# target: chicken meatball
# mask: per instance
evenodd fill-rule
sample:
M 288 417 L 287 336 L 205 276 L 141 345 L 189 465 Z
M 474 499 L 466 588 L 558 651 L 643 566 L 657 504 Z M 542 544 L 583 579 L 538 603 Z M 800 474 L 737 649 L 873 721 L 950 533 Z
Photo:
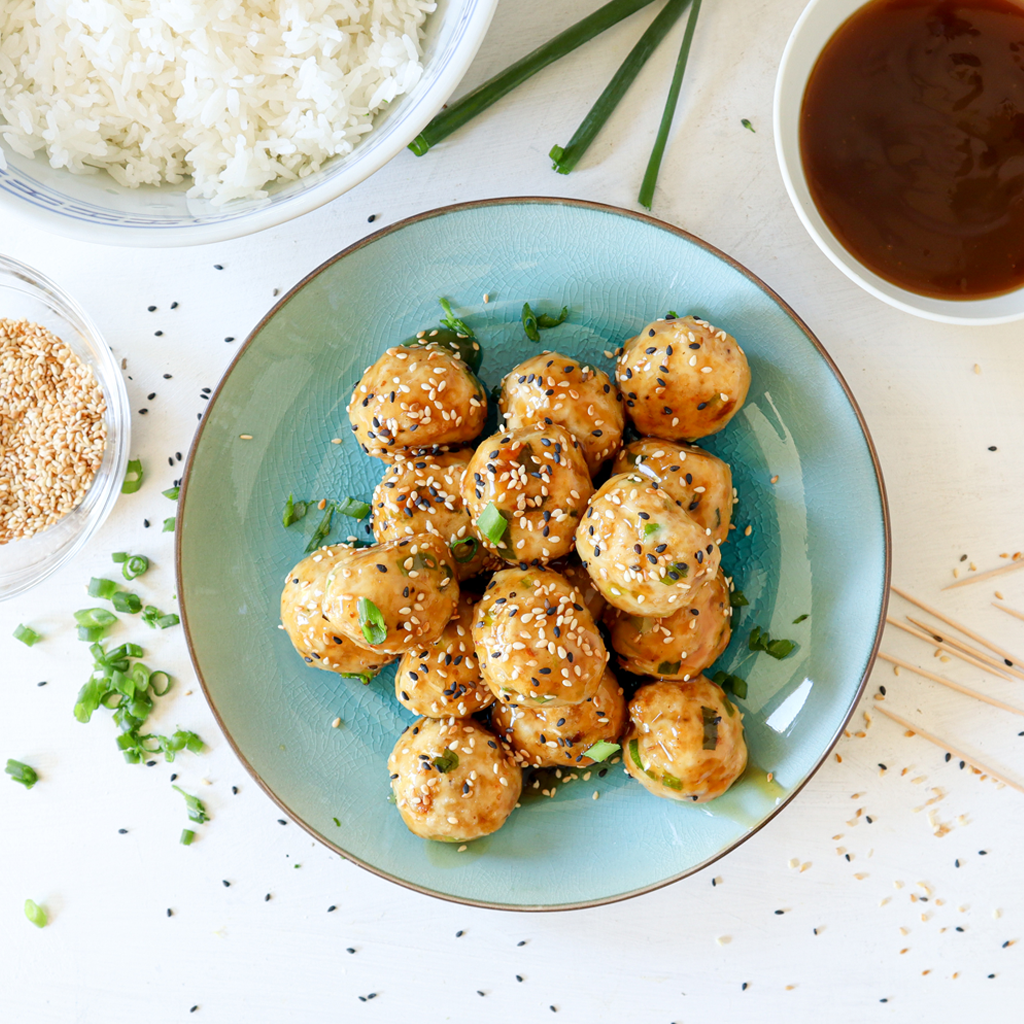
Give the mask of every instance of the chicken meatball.
M 714 433 L 723 428 L 745 401 L 750 383 L 750 370 L 744 353 L 733 337 L 702 320 L 687 316 L 654 321 L 624 345 L 616 366 L 616 378 L 624 397 L 627 414 L 641 434 L 677 441 L 691 441 Z
M 629 704 L 629 725 L 623 740 L 623 762 L 628 773 L 656 796 L 704 803 L 722 795 L 745 770 L 747 759 L 741 713 L 717 685 L 699 675 L 689 682 L 655 682 L 639 688 Z
M 590 473 L 594 474 L 605 460 L 612 456 L 620 446 L 624 422 L 621 395 L 606 373 L 556 352 L 545 352 L 517 365 L 502 381 L 499 404 L 508 428 L 517 429 L 528 426 L 558 424 L 568 429 L 579 441 Z
M 473 633 L 482 676 L 498 699 L 528 707 L 576 705 L 595 694 L 609 656 L 578 590 L 557 572 L 539 568 L 526 570 L 510 569 L 496 573 L 476 609 Z
M 420 533 L 429 533 L 438 536 L 450 546 L 457 576 L 462 581 L 501 564 L 485 546 L 462 499 L 462 482 L 472 451 L 460 451 L 417 457 L 394 463 L 385 473 L 373 494 L 373 531 L 378 544 Z
M 573 549 L 576 524 L 594 489 L 578 440 L 566 429 L 556 424 L 542 427 L 527 427 L 495 434 L 477 447 L 463 479 L 463 501 L 481 530 L 488 548 L 509 562 L 536 566 L 566 555 Z M 479 519 L 491 505 L 488 515 L 492 522 Z
M 335 629 L 358 645 L 386 655 L 400 655 L 410 650 L 418 650 L 438 638 L 457 606 L 459 589 L 449 548 L 441 539 L 429 534 L 420 535 L 371 547 L 346 549 L 327 575 L 323 611 Z
M 352 550 L 345 546 L 322 548 L 301 561 L 288 574 L 281 598 L 281 619 L 286 632 L 295 648 L 307 663 L 315 667 L 335 672 L 345 677 L 357 677 L 367 682 L 395 658 L 358 646 L 334 628 L 323 612 L 326 578 L 336 561 L 337 553 Z
M 349 403 L 348 412 L 354 434 L 364 451 L 387 462 L 396 461 L 433 446 L 458 447 L 476 438 L 482 430 L 487 410 L 485 388 L 461 359 L 442 346 L 429 345 L 421 348 L 392 347 L 364 372 Z
M 509 749 L 473 719 L 437 719 L 421 718 L 401 735 L 388 760 L 391 785 L 402 820 L 413 833 L 427 839 L 448 842 L 467 842 L 492 833 L 502 826 L 517 803 L 522 787 L 522 773 Z
M 724 461 L 694 445 L 687 445 L 650 438 L 644 438 L 629 444 L 618 453 L 612 468 L 613 473 L 635 471 L 658 482 L 682 502 L 689 515 L 702 526 L 708 528 L 715 543 L 720 544 L 727 540 L 730 527 L 734 497 L 731 469 Z
M 416 714 L 431 718 L 454 717 L 467 717 L 492 704 L 495 698 L 482 679 L 472 637 L 475 597 L 462 591 L 456 610 L 438 640 L 417 650 L 406 652 L 397 669 L 395 680 L 396 697 L 402 705 Z
M 649 675 L 663 679 L 687 681 L 709 666 L 724 652 L 731 638 L 731 608 L 728 584 L 720 569 L 715 577 L 698 585 L 691 591 L 685 604 L 668 616 L 659 618 L 636 615 L 610 608 L 604 618 L 610 634 L 611 645 L 618 655 L 621 668 L 636 675 Z
M 418 348 L 434 345 L 445 348 L 463 360 L 474 373 L 478 373 L 482 360 L 482 352 L 479 342 L 472 335 L 459 333 L 450 329 L 441 327 L 421 330 L 413 337 L 402 343 L 404 347 L 413 347 Z
M 709 530 L 698 525 L 667 489 L 635 472 L 613 476 L 596 493 L 576 532 L 576 546 L 592 580 L 611 605 L 636 615 L 667 616 L 687 601 L 694 586 L 717 572 L 720 561 L 720 550 L 712 541 Z
M 585 767 L 596 762 L 584 753 L 600 741 L 616 742 L 625 726 L 626 704 L 623 691 L 611 671 L 606 669 L 594 695 L 578 704 L 567 707 L 528 708 L 499 703 L 494 706 L 491 721 L 493 729 L 511 745 L 517 760 L 524 767 L 566 766 Z

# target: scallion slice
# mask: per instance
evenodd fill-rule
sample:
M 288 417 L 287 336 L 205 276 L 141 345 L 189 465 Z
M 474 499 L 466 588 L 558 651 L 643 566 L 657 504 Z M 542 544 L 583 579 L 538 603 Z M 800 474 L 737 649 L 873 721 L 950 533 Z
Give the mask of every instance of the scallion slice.
M 149 685 L 152 687 L 154 696 L 160 697 L 164 696 L 168 692 L 172 685 L 172 679 L 166 671 L 162 670 L 156 670 L 149 674 Z M 163 678 L 166 682 L 160 690 L 156 681 L 158 676 Z
M 149 561 L 147 557 L 142 555 L 130 555 L 124 561 L 122 567 L 122 573 L 125 579 L 130 581 L 143 574 L 149 569 Z
M 716 749 L 718 741 L 718 724 L 721 720 L 721 717 L 716 710 L 702 706 L 701 708 L 703 724 L 703 739 L 702 748 L 705 750 L 712 750 Z
M 144 473 L 141 460 L 136 459 L 128 461 L 125 477 L 121 489 L 122 493 L 127 494 L 136 492 L 140 489 L 144 477 Z
M 102 599 L 109 600 L 113 598 L 117 590 L 117 585 L 114 581 L 104 578 L 100 578 L 92 577 L 87 589 L 88 596 L 97 597 Z
M 494 503 L 490 502 L 475 523 L 478 530 L 494 545 L 498 546 L 508 527 L 508 522 Z
M 113 596 L 113 606 L 116 611 L 124 613 L 136 614 L 141 610 L 142 606 L 141 598 L 136 593 L 125 591 L 118 591 Z
M 155 625 L 161 629 L 165 629 L 175 625 L 179 624 L 180 620 L 179 616 L 173 612 L 157 617 Z
M 479 548 L 479 543 L 475 537 L 463 537 L 451 545 L 451 551 L 455 560 L 460 563 L 468 563 L 474 558 Z M 468 552 L 460 550 L 466 545 L 470 545 Z
M 20 783 L 28 789 L 32 788 L 38 780 L 38 776 L 35 770 L 30 766 L 14 759 L 8 759 L 5 768 L 5 773 L 11 776 L 14 781 Z
M 179 496 L 180 490 L 180 486 L 174 486 L 162 491 L 161 494 L 171 500 L 177 500 Z
M 19 624 L 16 628 L 13 633 L 14 638 L 31 647 L 42 639 L 41 635 L 23 624 Z
M 180 836 L 179 844 L 187 846 L 191 844 L 195 836 L 195 831 L 188 829 L 183 829 Z
M 379 608 L 369 598 L 359 597 L 357 604 L 358 615 L 362 633 L 368 644 L 375 645 L 383 643 L 388 635 L 387 625 Z
M 434 766 L 443 774 L 447 773 L 457 767 L 459 763 L 459 758 L 457 752 L 451 748 L 447 748 L 443 754 L 433 759 Z
M 521 319 L 523 327 L 528 339 L 535 342 L 540 342 L 539 326 L 536 315 L 533 312 L 528 302 L 523 304 Z
M 118 621 L 116 615 L 106 609 L 100 608 L 92 608 L 90 609 L 84 609 L 74 612 L 74 618 L 79 626 L 98 627 L 106 628 Z
M 24 911 L 28 920 L 38 928 L 42 928 L 46 926 L 48 922 L 47 914 L 43 908 L 30 899 L 26 899 L 24 906 Z
M 457 334 L 469 338 L 475 337 L 472 331 L 463 320 L 455 316 L 449 300 L 443 297 L 439 297 L 439 302 L 445 313 L 445 317 L 441 319 L 440 323 Z
M 106 631 L 106 627 L 92 626 L 79 626 L 77 630 L 77 638 L 81 641 L 89 642 L 91 643 L 97 641 L 103 637 Z
M 604 761 L 621 749 L 619 744 L 603 740 L 600 740 L 583 752 L 583 756 L 589 758 L 595 762 L 599 762 Z
M 307 509 L 307 502 L 301 501 L 294 501 L 293 495 L 289 493 L 282 518 L 283 525 L 287 527 L 300 520 L 305 516 Z
M 309 554 L 318 549 L 323 543 L 330 531 L 334 510 L 334 503 L 327 504 L 325 514 L 321 521 L 318 525 L 305 549 L 305 553 Z
M 164 520 L 162 532 L 173 532 L 175 529 L 176 517 L 169 517 Z
M 335 511 L 347 516 L 359 520 L 365 519 L 371 510 L 371 506 L 367 503 L 351 497 L 346 497 L 342 501 L 335 503 Z
M 114 552 L 111 557 L 113 562 L 118 564 L 126 562 L 129 556 L 127 552 Z
M 190 820 L 201 824 L 209 820 L 204 804 L 195 796 L 187 793 L 176 785 L 172 785 L 172 788 L 181 793 L 185 800 L 188 811 L 188 815 Z

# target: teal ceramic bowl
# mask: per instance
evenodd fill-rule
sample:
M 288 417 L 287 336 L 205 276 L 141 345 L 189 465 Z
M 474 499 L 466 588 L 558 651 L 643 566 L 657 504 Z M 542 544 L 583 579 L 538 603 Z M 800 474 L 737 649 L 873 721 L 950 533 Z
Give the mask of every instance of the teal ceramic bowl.
M 698 870 L 736 847 L 788 803 L 827 756 L 857 704 L 873 661 L 883 623 L 890 568 L 888 514 L 877 458 L 855 401 L 827 353 L 787 306 L 753 275 L 708 244 L 662 222 L 607 207 L 555 199 L 509 199 L 463 205 L 423 214 L 374 234 L 331 259 L 282 298 L 251 335 L 213 397 L 191 451 L 178 516 L 178 591 L 192 657 L 208 699 L 228 739 L 251 774 L 291 817 L 334 851 L 380 875 L 423 893 L 490 908 L 544 910 L 592 906 L 646 892 Z M 527 780 L 521 805 L 499 832 L 464 848 L 424 841 L 407 831 L 390 799 L 386 757 L 411 717 L 394 699 L 392 670 L 366 685 L 305 666 L 279 627 L 279 596 L 288 570 L 299 560 L 319 515 L 285 529 L 280 518 L 287 495 L 369 498 L 383 468 L 352 442 L 345 410 L 353 384 L 384 348 L 438 322 L 438 296 L 447 296 L 484 346 L 483 379 L 491 386 L 518 361 L 536 352 L 519 323 L 524 300 L 541 312 L 570 307 L 568 321 L 543 333 L 542 345 L 611 369 L 606 353 L 667 310 L 697 313 L 736 336 L 748 354 L 754 379 L 745 408 L 706 446 L 731 463 L 739 499 L 723 561 L 750 603 L 737 611 L 732 645 L 716 665 L 748 679 L 748 696 L 742 703 L 752 766 L 724 797 L 706 805 L 687 805 L 650 796 L 613 763 L 585 778 Z M 782 661 L 746 649 L 754 625 L 797 642 L 796 650 Z M 346 518 L 330 537 L 366 536 L 367 526 Z

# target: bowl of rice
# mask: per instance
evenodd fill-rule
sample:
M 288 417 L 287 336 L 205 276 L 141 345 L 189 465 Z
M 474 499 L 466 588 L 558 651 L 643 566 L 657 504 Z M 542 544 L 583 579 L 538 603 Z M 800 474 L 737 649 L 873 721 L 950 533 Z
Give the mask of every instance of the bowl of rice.
M 0 207 L 71 238 L 134 246 L 169 246 L 215 242 L 275 226 L 333 200 L 380 168 L 413 140 L 459 84 L 486 33 L 498 0 L 92 0 L 87 4 L 71 0 L 11 0 L 0 5 Z
M 124 381 L 117 361 L 93 322 L 76 301 L 36 270 L 0 254 L 0 602 L 24 592 L 55 572 L 78 552 L 101 526 L 119 497 L 126 470 L 130 440 L 130 411 Z

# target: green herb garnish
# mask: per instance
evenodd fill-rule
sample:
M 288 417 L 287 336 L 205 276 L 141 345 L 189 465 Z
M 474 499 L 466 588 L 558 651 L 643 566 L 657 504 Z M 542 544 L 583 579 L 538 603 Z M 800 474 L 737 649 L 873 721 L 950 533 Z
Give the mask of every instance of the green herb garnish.
M 441 296 L 438 300 L 446 316 L 439 321 L 443 326 L 454 332 L 467 338 L 473 338 L 474 334 L 464 321 L 454 315 L 450 302 L 445 298 Z
M 749 650 L 767 653 L 777 660 L 781 660 L 788 656 L 797 646 L 795 642 L 787 639 L 772 639 L 766 631 L 761 630 L 759 626 L 754 626 L 750 634 L 748 642 Z
M 104 578 L 100 578 L 92 577 L 87 589 L 88 596 L 97 597 L 108 600 L 112 599 L 117 590 L 117 585 L 114 581 Z
M 180 486 L 172 486 L 172 487 L 162 491 L 161 494 L 171 500 L 177 500 L 180 492 Z
M 172 784 L 172 788 L 181 793 L 185 800 L 188 811 L 189 819 L 200 824 L 204 823 L 210 819 L 206 811 L 204 804 L 195 796 L 187 793 L 176 785 Z
M 124 613 L 135 614 L 141 610 L 142 606 L 142 602 L 138 595 L 132 592 L 124 591 L 119 591 L 113 595 L 113 606 L 116 611 Z
M 721 720 L 721 716 L 713 709 L 702 706 L 701 708 L 703 723 L 703 739 L 702 748 L 705 750 L 712 750 L 716 749 L 718 741 L 718 725 Z
M 176 517 L 170 517 L 165 519 L 163 523 L 162 532 L 173 532 L 175 529 Z
M 78 626 L 107 628 L 117 622 L 117 616 L 103 608 L 91 608 L 74 612 L 74 617 Z
M 195 831 L 188 829 L 183 829 L 181 833 L 179 841 L 181 845 L 187 846 L 191 844 L 195 836 Z
M 737 589 L 734 589 L 729 596 L 731 607 L 741 607 L 749 605 L 749 601 L 741 590 Z
M 582 756 L 589 758 L 595 762 L 601 762 L 606 760 L 622 748 L 619 744 L 610 742 L 605 740 L 600 740 L 584 751 Z
M 540 338 L 538 321 L 531 308 L 529 303 L 524 303 L 521 315 L 521 319 L 523 327 L 528 339 L 535 342 L 539 342 Z
M 508 527 L 508 522 L 494 503 L 490 502 L 476 521 L 475 526 L 493 545 L 498 546 Z
M 20 783 L 28 789 L 32 788 L 38 780 L 38 776 L 35 770 L 30 766 L 14 759 L 8 759 L 5 768 L 5 773 L 11 776 L 14 781 Z
M 111 556 L 113 562 L 118 564 L 123 563 L 127 560 L 129 556 L 127 552 L 114 552 Z
M 681 665 L 681 661 L 677 660 L 672 662 L 664 661 L 659 664 L 657 670 L 660 676 L 661 675 L 669 674 L 674 675 L 679 673 Z
M 662 528 L 660 523 L 648 521 L 649 522 L 645 522 L 643 532 L 645 537 L 649 536 L 653 533 Z
M 24 906 L 25 915 L 30 922 L 39 928 L 45 927 L 48 922 L 46 911 L 30 899 L 26 899 Z
M 283 525 L 287 527 L 300 520 L 305 516 L 307 509 L 307 503 L 303 501 L 294 502 L 292 493 L 288 495 L 282 519 Z
M 144 477 L 144 473 L 141 460 L 136 459 L 128 461 L 125 477 L 120 491 L 125 494 L 134 493 L 140 489 Z
M 371 645 L 378 645 L 384 642 L 388 635 L 388 629 L 380 609 L 369 598 L 359 597 L 357 604 L 358 616 L 363 636 L 367 643 Z
M 346 497 L 339 502 L 334 503 L 334 510 L 342 514 L 358 520 L 365 519 L 369 514 L 371 510 L 371 506 L 367 503 L 350 497 Z
M 724 689 L 730 690 L 737 699 L 743 700 L 747 697 L 748 689 L 748 685 L 746 680 L 733 674 L 720 670 L 712 677 L 713 681 Z
M 41 635 L 23 624 L 19 624 L 13 632 L 13 637 L 30 647 L 37 643 L 42 639 Z
M 126 580 L 130 581 L 145 573 L 149 567 L 149 561 L 147 557 L 142 555 L 126 555 L 122 562 L 122 574 Z
M 464 564 L 470 562 L 475 556 L 479 547 L 479 543 L 475 537 L 463 537 L 451 545 L 451 551 L 454 558 L 457 562 Z M 468 552 L 464 552 L 459 549 L 466 545 L 470 545 Z
M 433 759 L 433 764 L 442 774 L 447 773 L 457 767 L 459 763 L 459 757 L 455 750 L 447 748 L 443 754 Z
M 665 576 L 660 578 L 660 582 L 664 585 L 674 585 L 681 579 L 687 578 L 689 571 L 688 563 L 676 562 L 667 567 L 667 571 Z
M 640 758 L 638 747 L 638 740 L 634 738 L 630 740 L 629 747 L 629 753 L 635 765 L 643 771 L 644 767 Z
M 803 613 L 793 620 L 793 624 L 799 624 L 805 620 L 809 617 L 809 613 Z
M 756 131 L 749 119 L 743 118 L 741 121 L 741 125 L 745 128 L 751 131 L 756 133 Z
M 318 549 L 323 543 L 330 531 L 335 506 L 334 503 L 328 503 L 323 517 L 318 525 L 305 549 L 305 553 L 309 554 Z
M 663 772 L 661 778 L 662 784 L 668 788 L 677 791 L 681 791 L 683 787 L 681 780 L 667 772 Z

